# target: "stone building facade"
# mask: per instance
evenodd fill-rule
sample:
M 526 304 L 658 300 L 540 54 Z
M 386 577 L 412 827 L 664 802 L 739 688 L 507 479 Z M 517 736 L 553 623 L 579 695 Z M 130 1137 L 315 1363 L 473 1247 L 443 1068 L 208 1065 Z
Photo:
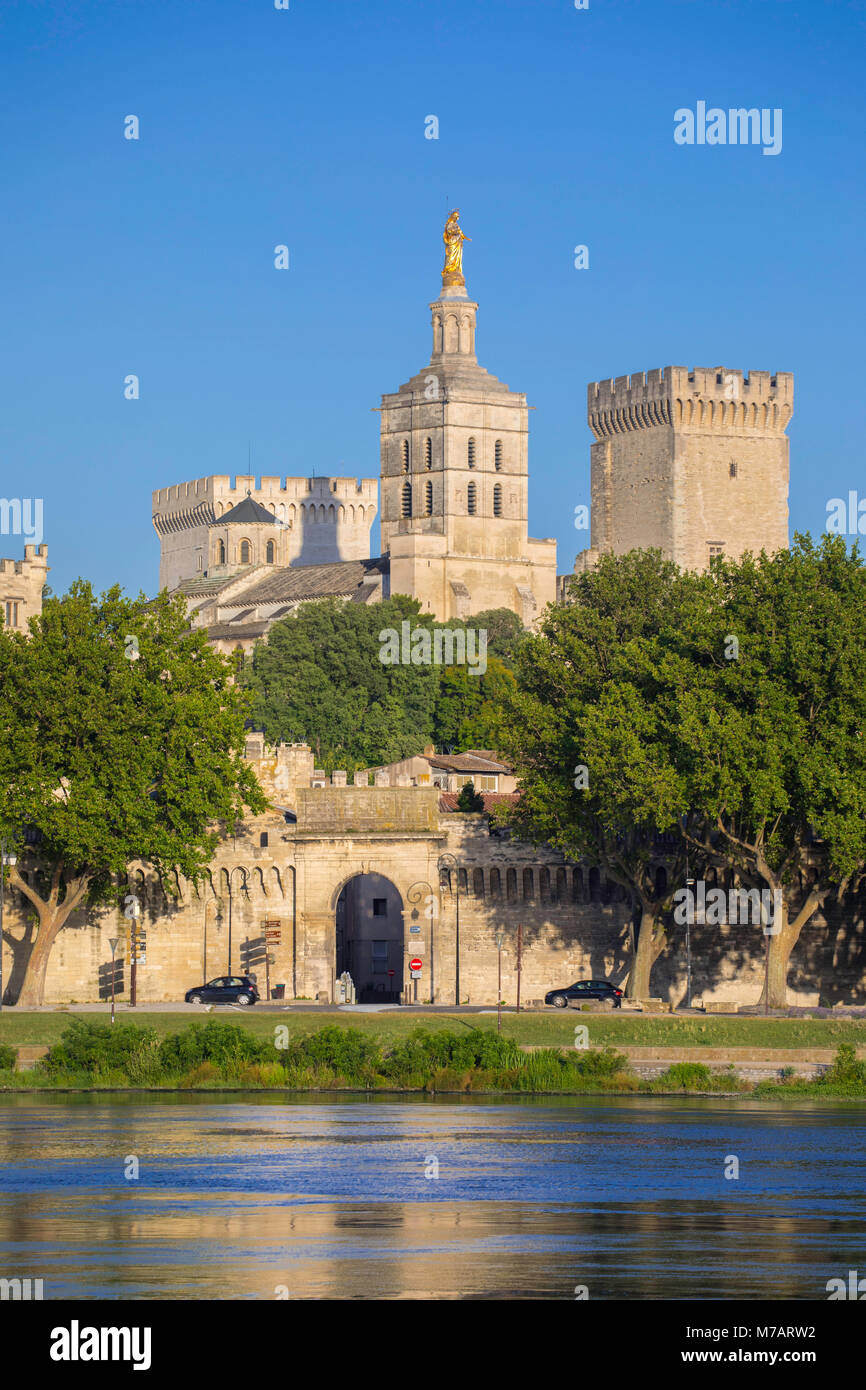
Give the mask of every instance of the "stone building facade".
M 602 553 L 622 554 L 634 549 L 658 548 L 683 569 L 704 570 L 717 553 L 736 559 L 746 552 L 775 551 L 788 546 L 789 441 L 785 433 L 793 412 L 793 375 L 788 373 L 671 366 L 595 383 L 588 387 L 588 421 L 595 440 L 591 447 L 591 548 L 577 556 L 575 571 L 591 567 Z
M 626 979 L 633 915 L 622 891 L 593 868 L 568 862 L 555 851 L 510 839 L 483 816 L 442 811 L 444 795 L 434 786 L 390 786 L 385 772 L 378 786 L 335 772 L 329 781 L 315 771 L 311 750 L 303 744 L 267 749 L 258 735 L 249 735 L 248 754 L 271 805 L 266 813 L 223 835 L 204 884 L 162 883 L 143 866 L 131 866 L 130 889 L 141 899 L 147 958 L 136 970 L 139 1002 L 173 1001 L 207 979 L 242 970 L 255 972 L 263 996 L 266 982 L 285 985 L 286 998 L 335 1000 L 342 971 L 353 966 L 364 999 L 415 998 L 407 962 L 417 956 L 424 962 L 416 993 L 420 1002 L 492 1004 L 497 995 L 497 932 L 502 932 L 503 998 L 524 1003 L 580 978 Z M 859 901 L 807 925 L 792 960 L 790 999 L 805 1004 L 866 1001 L 864 904 Z M 109 939 L 118 935 L 122 974 L 118 998 L 129 998 L 127 925 L 117 908 L 77 913 L 61 933 L 48 966 L 46 1003 L 86 1002 L 108 997 Z M 761 990 L 764 942 L 758 927 L 691 928 L 694 998 L 754 1004 Z M 19 893 L 7 891 L 3 967 L 6 1003 L 16 999 L 33 931 L 32 914 Z M 685 928 L 678 928 L 653 972 L 653 992 L 675 1003 L 686 995 Z M 280 935 L 267 948 L 266 932 Z
M 17 561 L 13 559 L 0 559 L 0 615 L 5 626 L 12 630 L 27 634 L 29 619 L 41 613 L 43 592 L 49 569 L 47 558 L 47 544 L 27 544 L 24 548 L 24 559 Z

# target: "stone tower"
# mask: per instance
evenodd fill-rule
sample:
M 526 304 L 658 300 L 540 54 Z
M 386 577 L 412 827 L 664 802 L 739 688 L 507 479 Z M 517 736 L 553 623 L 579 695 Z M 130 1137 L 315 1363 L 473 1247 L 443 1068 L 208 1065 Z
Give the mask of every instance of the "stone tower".
M 245 475 L 214 475 L 156 490 L 152 495 L 152 521 L 160 540 L 160 588 L 174 589 L 183 581 L 204 577 L 219 561 L 214 522 L 222 522 L 248 495 L 286 529 L 283 536 L 274 531 L 274 563 L 291 566 L 317 565 L 369 557 L 369 534 L 377 512 L 377 485 L 375 480 L 338 477 L 301 478 Z M 225 563 L 231 565 L 235 555 L 225 535 Z M 266 561 L 267 540 L 260 558 L 256 552 L 254 562 Z M 238 534 L 238 545 L 247 538 Z
M 793 374 L 671 366 L 590 384 L 588 391 L 588 420 L 595 439 L 591 449 L 591 549 L 577 556 L 575 571 L 591 567 L 601 553 L 621 554 L 632 549 L 658 548 L 683 569 L 704 570 L 713 555 L 722 553 L 736 560 L 745 552 L 775 551 L 788 546 L 789 442 L 785 432 L 793 411 Z
M 436 619 L 463 618 L 492 607 L 509 607 L 529 626 L 556 595 L 556 541 L 528 538 L 528 411 L 525 394 L 512 391 L 478 364 L 475 348 L 477 303 L 468 298 L 462 275 L 444 274 L 441 296 L 431 304 L 433 341 L 430 364 L 392 394 L 383 395 L 381 410 L 381 548 L 390 558 L 390 592 L 413 595 Z

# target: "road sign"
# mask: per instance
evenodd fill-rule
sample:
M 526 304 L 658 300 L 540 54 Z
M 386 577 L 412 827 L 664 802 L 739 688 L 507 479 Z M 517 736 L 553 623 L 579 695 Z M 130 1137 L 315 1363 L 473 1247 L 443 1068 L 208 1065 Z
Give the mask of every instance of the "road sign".
M 387 973 L 389 977 L 393 977 L 395 975 L 395 971 L 392 969 L 388 969 Z
M 422 960 L 415 956 L 409 963 L 409 967 L 412 972 L 419 972 L 422 970 L 423 964 Z
M 421 977 L 421 970 L 410 970 L 410 978 L 417 979 Z

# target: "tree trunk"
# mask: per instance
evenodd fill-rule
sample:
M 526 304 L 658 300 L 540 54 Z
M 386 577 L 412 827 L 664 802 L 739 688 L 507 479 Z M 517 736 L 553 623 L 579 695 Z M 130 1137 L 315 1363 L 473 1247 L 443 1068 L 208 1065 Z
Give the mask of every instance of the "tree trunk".
M 641 912 L 641 920 L 626 992 L 628 999 L 650 998 L 650 978 L 653 965 L 663 949 L 665 941 L 664 929 L 658 925 L 657 913 L 644 907 Z
M 80 904 L 88 888 L 88 879 L 78 879 L 67 885 L 64 899 L 58 902 L 62 870 L 62 865 L 56 865 L 53 873 L 51 892 L 45 900 L 14 869 L 10 877 L 10 886 L 17 888 L 35 906 L 39 919 L 38 932 L 30 953 L 17 1003 L 19 1007 L 39 1007 L 43 1004 L 48 961 L 57 936 L 71 914 Z
M 823 896 L 812 891 L 794 921 L 789 921 L 788 906 L 783 893 L 780 913 L 773 925 L 782 927 L 779 932 L 768 937 L 769 947 L 767 966 L 765 973 L 765 982 L 758 1001 L 759 1007 L 782 1009 L 787 1008 L 787 980 L 790 956 L 803 927 L 821 904 Z

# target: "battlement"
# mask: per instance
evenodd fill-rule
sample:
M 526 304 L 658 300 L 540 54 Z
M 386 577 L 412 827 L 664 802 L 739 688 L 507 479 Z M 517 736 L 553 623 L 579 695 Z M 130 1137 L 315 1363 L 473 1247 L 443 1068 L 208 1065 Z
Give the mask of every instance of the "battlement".
M 215 475 L 155 490 L 152 495 L 153 509 L 174 505 L 178 510 L 194 509 L 202 503 L 212 503 L 218 499 L 230 501 L 232 505 L 249 493 L 257 500 L 263 502 L 272 498 L 301 500 L 311 496 L 337 498 L 367 504 L 377 502 L 377 480 L 345 477 L 318 477 L 308 478 L 277 475 L 263 475 L 258 481 L 256 475 L 239 475 L 233 478 L 229 475 Z
M 588 384 L 588 422 L 597 440 L 619 434 L 662 426 L 678 429 L 700 429 L 738 433 L 755 431 L 766 434 L 783 434 L 793 414 L 793 374 L 717 368 L 668 367 Z
M 48 569 L 47 556 L 47 545 L 43 543 L 39 545 L 26 544 L 24 548 L 24 561 L 17 561 L 10 559 L 0 559 L 0 574 L 7 575 L 24 575 L 30 572 L 41 571 L 47 574 Z

